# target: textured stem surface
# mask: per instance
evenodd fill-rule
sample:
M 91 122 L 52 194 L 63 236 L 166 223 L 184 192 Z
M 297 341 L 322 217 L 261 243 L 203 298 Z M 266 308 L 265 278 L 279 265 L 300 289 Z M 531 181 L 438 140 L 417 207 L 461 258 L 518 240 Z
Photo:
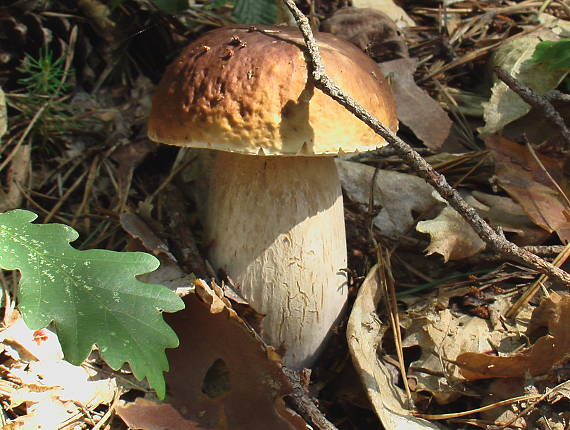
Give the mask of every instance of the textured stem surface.
M 215 268 L 225 270 L 236 283 L 241 293 L 256 311 L 265 314 L 262 337 L 271 345 L 286 348 L 284 363 L 293 368 L 309 367 L 314 361 L 331 327 L 339 317 L 347 298 L 346 277 L 342 271 L 346 266 L 346 242 L 341 188 L 333 159 L 328 157 L 262 157 L 219 152 L 211 174 L 206 231 L 211 244 L 210 259 Z

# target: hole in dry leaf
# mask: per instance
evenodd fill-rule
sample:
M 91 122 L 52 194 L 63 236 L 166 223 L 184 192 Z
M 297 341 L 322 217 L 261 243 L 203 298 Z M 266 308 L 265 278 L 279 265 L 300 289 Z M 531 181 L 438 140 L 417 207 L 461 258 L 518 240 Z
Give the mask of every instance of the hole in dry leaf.
M 202 392 L 212 399 L 221 397 L 230 392 L 231 388 L 230 382 L 229 371 L 224 360 L 218 358 L 210 367 L 206 373 L 202 385 Z
M 422 349 L 420 345 L 414 345 L 412 346 L 403 348 L 404 360 L 406 368 L 409 368 L 412 362 L 419 360 L 422 354 Z

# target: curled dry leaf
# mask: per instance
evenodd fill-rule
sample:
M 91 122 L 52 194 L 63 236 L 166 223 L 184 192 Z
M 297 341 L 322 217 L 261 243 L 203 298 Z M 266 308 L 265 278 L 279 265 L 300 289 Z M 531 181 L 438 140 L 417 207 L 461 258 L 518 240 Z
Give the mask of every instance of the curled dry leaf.
M 182 269 L 176 258 L 172 253 L 165 239 L 158 237 L 145 221 L 139 215 L 132 213 L 125 213 L 120 215 L 120 222 L 123 229 L 130 235 L 131 239 L 128 243 L 128 251 L 143 251 L 152 253 L 160 260 L 160 264 L 159 268 L 152 272 L 138 276 L 139 280 L 149 283 L 163 285 L 174 291 L 180 296 L 186 295 L 186 291 L 193 289 L 193 285 L 196 278 L 193 273 L 189 274 Z
M 556 232 L 562 241 L 567 242 L 570 238 L 570 222 L 565 214 L 565 206 L 561 197 L 549 177 L 537 162 L 529 151 L 527 147 L 498 136 L 494 136 L 486 139 L 486 145 L 492 152 L 495 159 L 497 181 L 500 186 L 507 191 L 514 200 L 519 203 L 534 223 L 550 233 Z M 537 154 L 548 173 L 568 196 L 570 196 L 570 185 L 563 173 L 563 160 L 556 159 L 542 154 Z
M 453 208 L 446 206 L 436 218 L 430 220 L 418 222 L 416 230 L 430 235 L 431 239 L 430 243 L 426 251 L 428 255 L 435 253 L 441 254 L 445 261 L 462 259 L 476 254 L 485 248 L 485 244 L 477 234 Z
M 280 356 L 271 348 L 266 346 L 259 338 L 228 305 L 226 301 L 218 296 L 204 281 L 198 280 L 195 284 L 195 293 L 186 296 L 185 301 L 189 311 L 169 315 L 165 317 L 180 337 L 180 347 L 168 351 L 170 370 L 166 377 L 170 391 L 172 404 L 188 419 L 199 424 L 203 428 L 241 430 L 278 430 L 305 429 L 306 425 L 300 417 L 286 407 L 282 398 L 291 392 L 291 385 L 281 369 Z
M 457 355 L 465 351 L 485 352 L 496 346 L 501 352 L 505 350 L 512 351 L 520 342 L 520 336 L 514 335 L 525 330 L 527 326 L 519 321 L 511 321 L 500 318 L 512 304 L 512 300 L 504 295 L 496 296 L 495 301 L 487 306 L 490 316 L 488 320 L 450 310 L 454 306 L 449 300 L 453 298 L 454 302 L 472 292 L 471 287 L 441 287 L 432 291 L 429 296 L 403 298 L 408 305 L 407 311 L 400 320 L 406 334 L 402 345 L 407 349 L 420 351 L 419 357 L 411 363 L 408 372 L 408 379 L 414 387 L 415 399 L 417 403 L 434 400 L 439 404 L 444 405 L 466 396 L 478 396 L 465 382 L 457 366 L 453 363 Z M 526 321 L 530 320 L 531 310 L 527 306 L 520 318 Z
M 428 217 L 444 206 L 444 202 L 435 197 L 433 188 L 420 178 L 414 175 L 380 169 L 374 177 L 375 168 L 361 163 L 337 159 L 336 163 L 343 190 L 348 198 L 367 209 L 370 197 L 371 184 L 374 179 L 374 205 L 383 207 L 373 221 L 375 227 L 384 235 L 392 237 L 408 233 L 414 225 L 415 214 L 422 213 Z M 475 254 L 484 248 L 484 244 L 463 218 L 452 209 L 448 208 L 436 218 L 418 223 L 418 231 L 432 235 L 432 241 L 428 251 L 442 254 L 446 260 L 460 259 Z M 516 242 L 523 245 L 540 243 L 548 234 L 534 224 L 525 213 L 523 209 L 509 198 L 474 192 L 465 198 L 475 207 L 481 216 L 507 231 L 516 233 Z
M 532 338 L 543 327 L 547 328 L 548 334 L 539 337 L 533 345 L 522 352 L 506 356 L 497 356 L 473 352 L 466 352 L 458 355 L 456 361 L 464 378 L 471 380 L 506 377 L 524 377 L 528 374 L 536 376 L 549 374 L 558 363 L 567 359 L 570 354 L 570 333 L 567 329 L 570 325 L 570 295 L 559 295 L 553 292 L 549 297 L 544 299 L 538 308 L 533 312 L 527 333 Z
M 382 339 L 382 334 L 385 330 L 376 312 L 377 306 L 382 297 L 382 292 L 377 277 L 377 266 L 374 266 L 371 270 L 360 288 L 347 325 L 347 339 L 352 360 L 375 412 L 386 430 L 415 430 L 438 429 L 437 425 L 412 416 L 409 410 L 405 408 L 405 397 L 401 389 L 393 385 L 391 375 L 386 366 L 378 359 L 377 351 Z
M 548 396 L 548 400 L 554 402 L 560 400 L 561 398 L 565 398 L 569 400 L 570 400 L 570 380 L 568 380 L 560 384 L 551 391 Z

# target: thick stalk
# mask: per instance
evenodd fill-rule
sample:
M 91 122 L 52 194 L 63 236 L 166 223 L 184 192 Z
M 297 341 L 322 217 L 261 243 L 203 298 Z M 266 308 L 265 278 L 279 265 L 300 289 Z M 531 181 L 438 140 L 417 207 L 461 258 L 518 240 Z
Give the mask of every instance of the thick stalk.
M 346 277 L 342 271 L 346 266 L 346 242 L 341 188 L 333 159 L 328 157 L 265 157 L 219 152 L 211 174 L 206 223 L 207 238 L 212 242 L 209 255 L 214 268 L 225 270 L 238 286 L 241 294 L 247 299 L 255 310 L 265 315 L 262 336 L 266 342 L 276 347 L 284 346 L 287 350 L 283 360 L 287 366 L 295 368 L 309 367 L 317 356 L 327 335 L 342 311 L 347 297 Z

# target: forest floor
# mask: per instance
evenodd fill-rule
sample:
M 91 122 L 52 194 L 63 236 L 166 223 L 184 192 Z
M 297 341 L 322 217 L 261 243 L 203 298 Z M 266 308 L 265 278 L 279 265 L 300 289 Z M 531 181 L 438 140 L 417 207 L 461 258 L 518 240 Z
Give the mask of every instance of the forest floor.
M 180 339 L 181 348 L 167 350 L 171 370 L 166 376 L 166 401 L 160 404 L 153 390 L 161 383 L 135 377 L 124 359 L 112 363 L 96 348 L 79 367 L 64 361 L 57 336 L 67 352 L 56 316 L 47 329 L 30 330 L 32 320 L 20 306 L 26 298 L 17 268 L 27 277 L 25 270 L 0 258 L 3 310 L 0 352 L 0 401 L 5 429 L 91 429 L 306 428 L 351 430 L 449 428 L 565 429 L 570 426 L 570 352 L 568 283 L 545 276 L 535 264 L 501 251 L 474 231 L 468 214 L 459 214 L 391 147 L 336 158 L 343 190 L 348 249 L 349 304 L 342 320 L 335 326 L 324 353 L 311 371 L 297 373 L 282 368 L 278 354 L 252 332 L 262 317 L 232 295 L 232 284 L 209 266 L 202 225 L 203 183 L 196 152 L 151 141 L 146 134 L 153 93 L 165 70 L 185 46 L 209 30 L 234 22 L 251 25 L 277 23 L 284 11 L 271 0 L 197 1 L 144 1 L 63 0 L 58 2 L 14 1 L 0 5 L 0 213 L 18 208 L 37 213 L 36 224 L 57 223 L 71 226 L 80 236 L 71 244 L 78 250 L 146 251 L 161 260 L 160 270 L 140 280 L 167 286 L 184 298 L 188 312 L 163 314 Z M 298 3 L 313 27 L 353 42 L 375 61 L 390 84 L 398 109 L 399 137 L 416 149 L 502 237 L 561 269 L 570 253 L 570 191 L 568 147 L 570 43 L 551 53 L 537 50 L 539 42 L 564 40 L 570 35 L 570 7 L 565 1 L 457 1 L 309 0 Z

